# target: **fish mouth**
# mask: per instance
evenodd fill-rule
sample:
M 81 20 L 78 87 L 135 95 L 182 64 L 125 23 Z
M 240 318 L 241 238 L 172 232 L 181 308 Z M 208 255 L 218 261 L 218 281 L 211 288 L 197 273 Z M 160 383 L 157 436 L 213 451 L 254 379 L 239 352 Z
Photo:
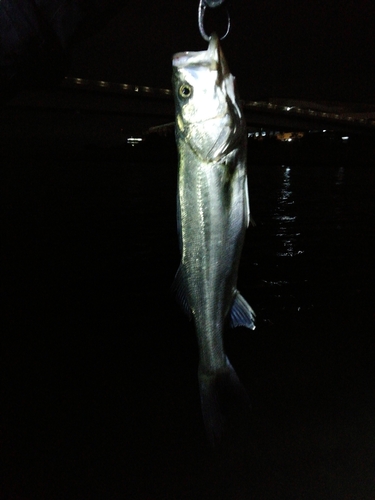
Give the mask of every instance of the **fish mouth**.
M 217 69 L 223 56 L 221 50 L 218 36 L 214 32 L 210 38 L 208 49 L 204 51 L 190 51 L 180 52 L 173 55 L 172 62 L 173 66 L 177 68 L 183 68 L 187 66 L 199 65 L 209 67 L 212 69 Z

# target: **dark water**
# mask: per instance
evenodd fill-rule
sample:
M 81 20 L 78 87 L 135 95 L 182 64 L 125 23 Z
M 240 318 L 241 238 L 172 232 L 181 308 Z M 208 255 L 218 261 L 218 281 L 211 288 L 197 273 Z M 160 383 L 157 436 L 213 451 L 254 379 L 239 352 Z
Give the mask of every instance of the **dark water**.
M 101 154 L 94 158 L 54 154 L 5 159 L 1 168 L 3 295 L 1 423 L 1 456 L 4 475 L 1 498 L 22 499 L 268 499 L 375 499 L 375 429 L 374 370 L 375 346 L 374 269 L 375 231 L 375 169 L 362 166 L 250 166 L 249 174 L 252 214 L 258 226 L 249 229 L 241 265 L 239 288 L 257 313 L 257 330 L 237 329 L 226 333 L 228 355 L 252 397 L 252 412 L 230 421 L 223 449 L 213 454 L 206 442 L 200 413 L 197 380 L 197 351 L 192 324 L 183 316 L 169 291 L 179 261 L 175 219 L 175 162 L 133 161 Z

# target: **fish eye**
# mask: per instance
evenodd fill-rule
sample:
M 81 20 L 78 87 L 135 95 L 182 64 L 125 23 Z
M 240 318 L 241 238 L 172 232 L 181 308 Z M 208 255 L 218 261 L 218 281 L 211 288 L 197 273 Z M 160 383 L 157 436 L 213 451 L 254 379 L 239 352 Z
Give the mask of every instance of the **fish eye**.
M 187 84 L 182 84 L 179 89 L 179 93 L 181 97 L 186 98 L 190 97 L 192 93 L 192 88 L 191 86 Z

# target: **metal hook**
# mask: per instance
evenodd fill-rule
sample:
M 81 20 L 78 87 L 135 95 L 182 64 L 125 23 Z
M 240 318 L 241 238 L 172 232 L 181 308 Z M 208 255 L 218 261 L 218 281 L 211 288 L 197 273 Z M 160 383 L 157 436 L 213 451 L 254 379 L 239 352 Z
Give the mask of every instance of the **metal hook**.
M 208 0 L 200 0 L 198 10 L 198 22 L 199 30 L 201 35 L 204 40 L 209 41 L 211 37 L 207 35 L 204 29 L 204 17 L 205 11 L 208 5 L 206 2 Z M 228 22 L 227 29 L 226 33 L 219 39 L 221 40 L 225 39 L 228 34 L 230 30 L 231 22 L 230 18 L 229 11 L 227 11 Z M 215 1 L 211 1 L 212 7 L 216 7 L 223 3 L 223 0 L 219 0 Z

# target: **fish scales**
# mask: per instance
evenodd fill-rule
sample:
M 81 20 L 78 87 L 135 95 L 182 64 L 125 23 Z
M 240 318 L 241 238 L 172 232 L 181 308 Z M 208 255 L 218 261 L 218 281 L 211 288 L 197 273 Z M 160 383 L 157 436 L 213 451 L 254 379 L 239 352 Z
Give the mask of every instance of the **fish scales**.
M 246 229 L 249 222 L 249 209 L 246 166 L 246 126 L 234 85 L 234 77 L 230 74 L 217 37 L 212 35 L 207 51 L 178 53 L 173 57 L 173 82 L 176 110 L 176 138 L 179 156 L 177 215 L 181 254 L 181 263 L 175 279 L 176 292 L 187 313 L 194 318 L 199 350 L 199 365 L 198 374 L 203 418 L 209 438 L 214 445 L 220 443 L 226 414 L 226 392 L 231 392 L 242 402 L 249 402 L 246 393 L 224 352 L 223 337 L 225 320 L 230 312 L 232 326 L 242 325 L 254 329 L 254 312 L 237 291 L 238 268 Z

